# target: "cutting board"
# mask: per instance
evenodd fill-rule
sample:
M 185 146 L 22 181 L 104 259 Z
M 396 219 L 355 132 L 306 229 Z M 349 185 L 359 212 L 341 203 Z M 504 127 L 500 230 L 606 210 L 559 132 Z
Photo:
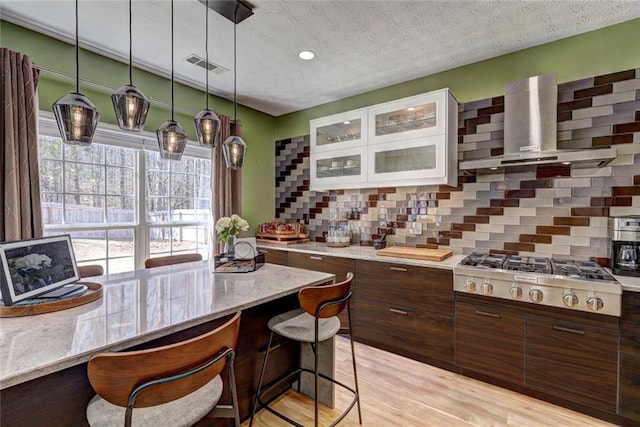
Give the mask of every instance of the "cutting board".
M 453 251 L 449 250 L 421 248 L 399 246 L 393 246 L 382 249 L 376 251 L 376 255 L 416 259 L 435 261 L 441 261 L 451 256 Z

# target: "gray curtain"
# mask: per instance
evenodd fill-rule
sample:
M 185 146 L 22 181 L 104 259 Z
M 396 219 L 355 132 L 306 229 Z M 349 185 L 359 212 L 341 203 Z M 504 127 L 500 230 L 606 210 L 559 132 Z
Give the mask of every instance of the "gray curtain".
M 223 252 L 223 244 L 216 244 L 216 234 L 214 225 L 218 218 L 235 214 L 242 216 L 241 196 L 242 184 L 242 179 L 241 170 L 231 170 L 226 167 L 222 147 L 223 142 L 231 135 L 241 136 L 241 123 L 238 119 L 234 125 L 230 117 L 223 115 L 218 115 L 221 121 L 220 137 L 219 142 L 212 151 L 211 192 L 212 190 L 211 205 L 212 219 L 211 234 L 210 257 Z
M 4 48 L 0 48 L 0 64 L 2 115 L 0 122 L 0 185 L 3 197 L 0 203 L 0 241 L 9 241 L 43 236 L 41 210 L 38 153 L 38 131 L 37 127 L 38 113 L 38 103 L 36 90 L 39 73 L 34 67 L 30 57 Z

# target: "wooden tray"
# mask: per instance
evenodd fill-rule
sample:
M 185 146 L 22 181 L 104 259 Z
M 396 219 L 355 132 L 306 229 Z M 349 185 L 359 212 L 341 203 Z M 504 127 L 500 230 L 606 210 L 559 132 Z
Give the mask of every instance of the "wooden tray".
M 309 239 L 308 238 L 304 239 L 292 240 L 278 240 L 262 239 L 258 238 L 257 240 L 256 238 L 256 243 L 270 244 L 283 245 L 290 245 L 302 243 L 308 243 Z
M 75 282 L 72 284 L 82 284 L 87 286 L 87 292 L 81 295 L 64 299 L 30 305 L 8 306 L 0 306 L 0 318 L 17 317 L 34 315 L 47 313 L 66 309 L 86 304 L 101 298 L 103 293 L 102 285 L 91 282 Z
M 282 240 L 287 240 L 304 239 L 308 238 L 308 234 L 302 234 L 298 233 L 290 234 L 262 233 L 258 232 L 256 235 L 257 237 L 265 239 L 269 239 L 281 241 Z
M 397 246 L 381 249 L 376 251 L 376 255 L 386 256 L 390 256 L 404 258 L 418 259 L 434 261 L 441 261 L 451 256 L 453 251 L 449 250 L 446 250 Z

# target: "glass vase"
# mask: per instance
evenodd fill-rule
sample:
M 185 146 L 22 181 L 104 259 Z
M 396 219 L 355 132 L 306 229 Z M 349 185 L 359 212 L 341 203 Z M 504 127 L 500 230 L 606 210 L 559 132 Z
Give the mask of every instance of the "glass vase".
M 233 259 L 235 256 L 235 251 L 234 247 L 235 245 L 236 237 L 235 235 L 231 235 L 228 240 L 224 242 L 224 255 L 228 258 Z

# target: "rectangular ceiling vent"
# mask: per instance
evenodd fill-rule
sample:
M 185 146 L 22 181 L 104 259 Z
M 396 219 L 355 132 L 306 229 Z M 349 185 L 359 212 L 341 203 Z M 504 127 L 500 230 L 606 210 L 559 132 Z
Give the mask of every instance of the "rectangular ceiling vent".
M 229 70 L 221 66 L 210 61 L 208 62 L 203 58 L 195 54 L 190 54 L 185 60 L 188 62 L 198 66 L 204 68 L 217 74 L 221 74 L 227 72 Z

